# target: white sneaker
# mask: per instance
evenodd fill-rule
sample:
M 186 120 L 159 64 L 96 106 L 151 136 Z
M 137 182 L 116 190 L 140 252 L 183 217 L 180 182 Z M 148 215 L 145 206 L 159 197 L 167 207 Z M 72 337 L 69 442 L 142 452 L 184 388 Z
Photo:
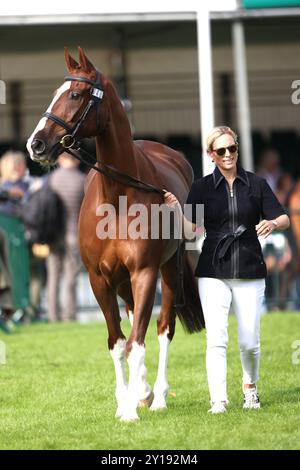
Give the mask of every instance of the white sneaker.
M 256 386 L 255 388 L 245 389 L 244 390 L 244 403 L 243 408 L 246 409 L 259 409 L 260 407 L 260 402 L 259 397 Z
M 227 411 L 226 408 L 226 402 L 220 401 L 218 401 L 213 403 L 211 409 L 208 410 L 208 413 L 214 414 L 223 413 Z

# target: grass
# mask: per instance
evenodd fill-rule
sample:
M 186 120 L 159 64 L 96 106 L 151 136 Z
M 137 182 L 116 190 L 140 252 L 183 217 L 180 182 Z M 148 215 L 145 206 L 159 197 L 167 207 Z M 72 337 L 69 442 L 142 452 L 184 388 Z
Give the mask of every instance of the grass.
M 105 324 L 88 324 L 34 325 L 23 327 L 16 335 L 6 336 L 0 333 L 0 339 L 6 343 L 7 364 L 0 367 L 0 449 L 175 449 L 300 449 L 300 365 L 292 365 L 293 341 L 300 338 L 300 314 L 268 314 L 262 318 L 262 355 L 259 387 L 262 404 L 262 410 L 242 410 L 241 371 L 237 342 L 235 318 L 230 318 L 230 340 L 228 354 L 228 387 L 230 406 L 228 414 L 211 416 L 207 412 L 209 401 L 205 369 L 205 334 L 187 336 L 179 325 L 170 349 L 169 372 L 170 391 L 167 411 L 154 413 L 144 409 L 139 411 L 140 422 L 127 424 L 114 418 L 116 406 L 114 395 L 114 374 L 112 362 L 107 347 Z M 148 329 L 146 360 L 149 373 L 149 383 L 154 384 L 158 353 L 158 346 L 153 321 Z M 123 328 L 128 332 L 130 327 L 126 321 Z

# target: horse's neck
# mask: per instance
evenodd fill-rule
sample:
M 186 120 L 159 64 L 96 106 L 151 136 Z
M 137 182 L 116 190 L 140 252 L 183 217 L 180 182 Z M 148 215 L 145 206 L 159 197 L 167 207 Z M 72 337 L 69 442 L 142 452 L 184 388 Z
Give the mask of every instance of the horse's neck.
M 137 176 L 137 171 L 135 158 L 133 141 L 129 122 L 124 109 L 114 89 L 111 87 L 109 98 L 111 113 L 107 127 L 97 138 L 97 159 L 114 167 L 119 170 L 132 176 Z

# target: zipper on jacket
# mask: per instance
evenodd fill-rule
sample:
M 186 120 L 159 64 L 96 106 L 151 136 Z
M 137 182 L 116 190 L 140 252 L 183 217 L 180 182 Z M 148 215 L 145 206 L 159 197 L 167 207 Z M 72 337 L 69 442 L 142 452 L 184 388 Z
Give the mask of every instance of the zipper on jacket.
M 231 229 L 233 233 L 235 230 L 235 213 L 237 208 L 237 204 L 236 197 L 233 187 L 233 184 L 231 188 L 227 182 L 226 183 L 228 189 L 229 201 L 229 213 L 231 217 Z M 238 265 L 237 252 L 236 245 L 237 241 L 234 241 L 232 247 L 233 251 L 232 264 L 231 263 L 232 271 L 232 278 L 236 278 L 237 276 L 237 263 Z
M 233 256 L 233 269 L 234 267 L 233 274 L 233 278 L 237 278 L 238 273 L 239 261 L 239 241 L 238 239 L 233 242 L 233 251 L 234 249 Z M 235 214 L 237 216 L 238 209 L 237 206 L 237 201 L 236 192 L 237 191 L 233 192 L 232 200 L 233 212 L 233 230 L 235 231 L 237 227 L 238 223 L 237 225 L 235 218 Z

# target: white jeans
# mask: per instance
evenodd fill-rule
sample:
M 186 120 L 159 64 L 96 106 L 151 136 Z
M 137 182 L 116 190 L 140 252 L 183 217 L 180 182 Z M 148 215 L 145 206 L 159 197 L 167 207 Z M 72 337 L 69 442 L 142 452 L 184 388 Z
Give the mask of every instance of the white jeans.
M 199 292 L 206 324 L 207 347 L 206 356 L 206 365 L 211 402 L 220 401 L 227 401 L 226 377 L 227 373 L 227 363 L 226 356 L 228 340 L 228 316 L 231 303 L 237 319 L 240 354 L 243 371 L 243 384 L 255 384 L 258 379 L 260 351 L 260 317 L 262 312 L 265 287 L 265 279 L 256 279 L 252 280 L 234 279 L 199 278 Z

